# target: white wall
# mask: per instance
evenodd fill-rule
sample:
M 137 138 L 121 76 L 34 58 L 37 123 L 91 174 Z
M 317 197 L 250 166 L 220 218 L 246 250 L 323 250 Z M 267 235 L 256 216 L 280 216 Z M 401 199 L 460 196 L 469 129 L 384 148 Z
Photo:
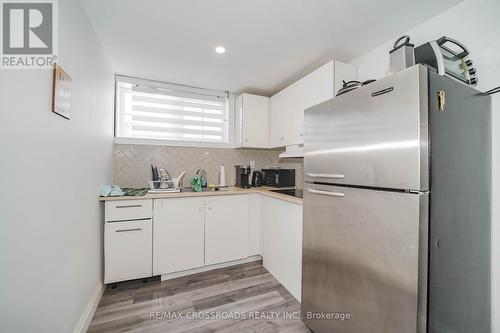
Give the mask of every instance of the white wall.
M 78 0 L 59 1 L 59 63 L 73 78 L 72 117 L 69 121 L 51 113 L 52 72 L 47 70 L 0 70 L 0 306 L 0 332 L 73 332 L 92 295 L 102 280 L 102 213 L 97 198 L 99 186 L 112 181 L 112 126 L 113 75 Z
M 353 64 L 357 64 L 359 79 L 380 78 L 386 75 L 389 68 L 389 52 L 395 39 L 403 34 L 409 34 L 415 45 L 419 45 L 427 41 L 436 39 L 444 35 L 454 38 L 464 43 L 471 52 L 471 56 L 478 71 L 479 84 L 478 89 L 485 91 L 500 85 L 500 23 L 499 19 L 500 7 L 500 0 L 465 0 L 464 2 L 427 21 L 407 32 L 402 32 L 393 39 L 351 62 Z M 492 121 L 493 141 L 493 182 L 492 186 L 493 190 L 492 247 L 492 332 L 500 332 L 500 176 L 498 172 L 500 165 L 500 94 L 493 96 L 493 117 Z

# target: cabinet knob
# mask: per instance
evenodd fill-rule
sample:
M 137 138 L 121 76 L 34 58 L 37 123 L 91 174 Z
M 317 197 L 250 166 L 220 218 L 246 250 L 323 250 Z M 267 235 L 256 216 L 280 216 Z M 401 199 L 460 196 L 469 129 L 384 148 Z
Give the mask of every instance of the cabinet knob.
M 300 137 L 303 137 L 303 133 L 302 134 L 301 132 Z
M 245 142 L 248 142 L 248 139 L 245 139 Z
M 208 207 L 208 210 L 212 210 L 212 207 Z
M 203 211 L 203 207 L 200 207 L 199 210 L 200 212 Z
M 280 140 L 283 141 L 284 139 L 284 137 L 281 137 Z

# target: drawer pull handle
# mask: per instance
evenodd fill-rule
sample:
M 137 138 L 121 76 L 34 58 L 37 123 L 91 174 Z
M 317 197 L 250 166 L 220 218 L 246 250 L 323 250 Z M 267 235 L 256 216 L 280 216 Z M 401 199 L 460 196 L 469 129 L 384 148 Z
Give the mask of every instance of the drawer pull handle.
M 139 204 L 135 204 L 137 205 L 128 205 L 116 206 L 116 208 L 139 208 L 143 206 Z
M 315 194 L 328 196 L 337 197 L 344 197 L 345 195 L 343 193 L 327 191 L 324 191 L 312 189 L 308 189 L 308 192 Z
M 114 232 L 126 232 L 139 231 L 143 229 L 141 228 L 135 228 L 131 229 L 119 229 Z
M 322 178 L 339 179 L 343 179 L 346 177 L 342 174 L 325 174 L 311 173 L 307 173 L 306 176 L 313 178 Z

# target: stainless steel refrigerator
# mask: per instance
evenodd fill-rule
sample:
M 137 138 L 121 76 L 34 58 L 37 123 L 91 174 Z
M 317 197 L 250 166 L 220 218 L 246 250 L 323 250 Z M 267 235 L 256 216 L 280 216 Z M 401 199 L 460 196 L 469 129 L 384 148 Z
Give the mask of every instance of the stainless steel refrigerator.
M 421 64 L 405 70 L 305 110 L 304 169 L 305 173 L 302 296 L 302 315 L 306 324 L 316 333 L 401 333 L 428 332 L 451 333 L 490 332 L 490 292 L 491 102 L 490 97 L 452 79 L 438 75 Z

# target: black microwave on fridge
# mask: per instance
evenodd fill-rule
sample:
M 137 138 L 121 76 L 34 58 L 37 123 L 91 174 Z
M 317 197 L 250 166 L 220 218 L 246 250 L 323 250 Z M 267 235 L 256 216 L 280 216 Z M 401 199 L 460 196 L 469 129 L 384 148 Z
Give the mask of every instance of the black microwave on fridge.
M 266 169 L 262 169 L 262 183 L 264 186 L 281 187 L 295 187 L 295 169 L 275 168 L 268 168 Z

